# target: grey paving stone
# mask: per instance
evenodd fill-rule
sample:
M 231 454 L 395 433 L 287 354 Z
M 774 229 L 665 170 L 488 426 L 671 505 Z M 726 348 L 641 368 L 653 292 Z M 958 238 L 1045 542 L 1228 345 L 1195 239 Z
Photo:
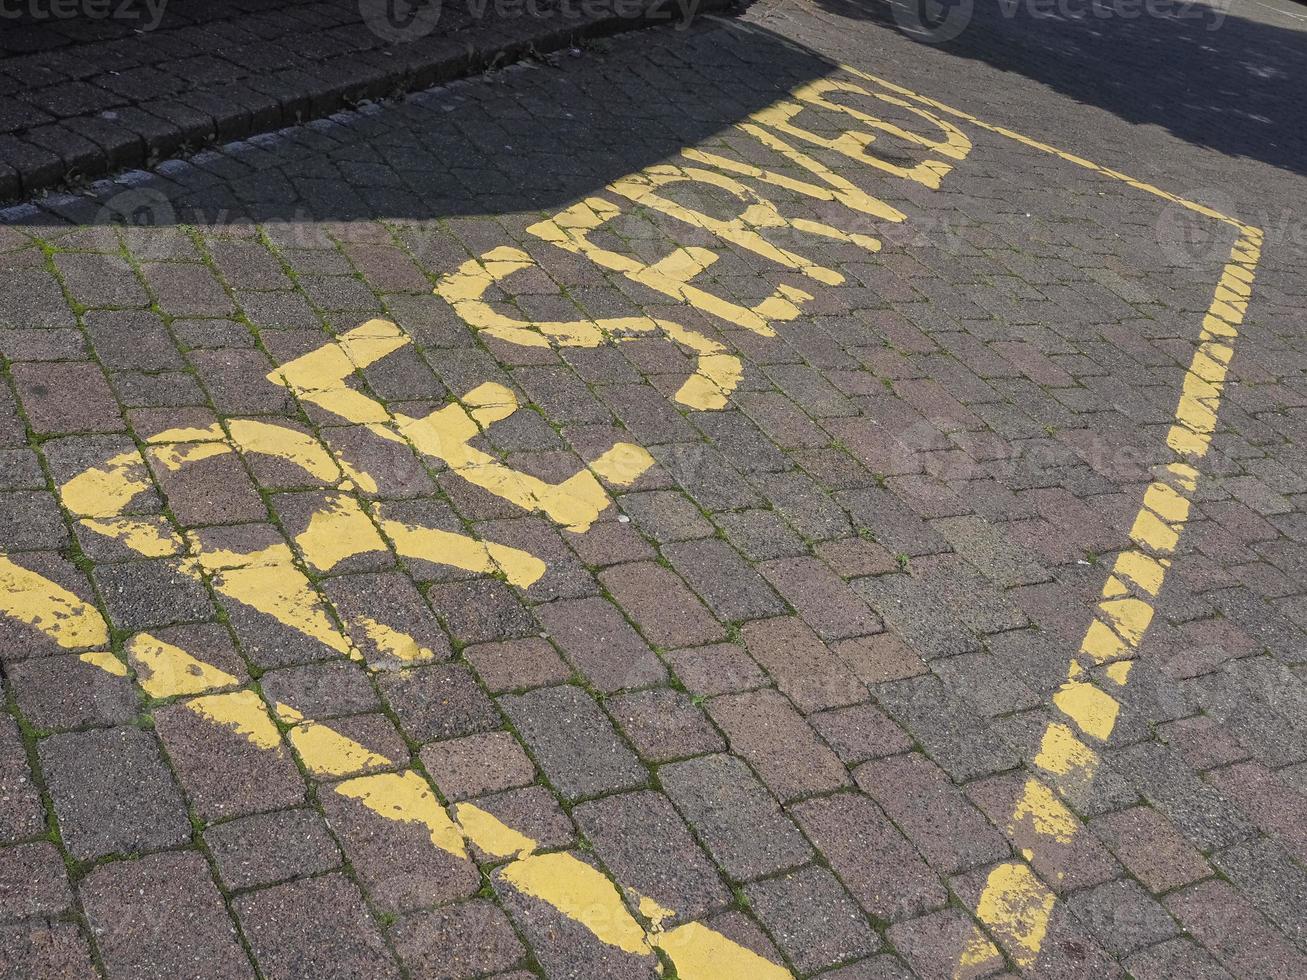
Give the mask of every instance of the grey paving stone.
M 663 553 L 721 621 L 735 622 L 783 614 L 787 608 L 758 573 L 753 569 L 723 540 L 712 538 L 703 540 L 664 545 Z
M 58 977 L 70 980 L 91 980 L 99 975 L 91 957 L 89 945 L 76 924 L 63 922 L 45 923 L 22 923 L 0 927 L 0 969 L 12 977 Z
M 1019 763 L 1017 755 L 994 734 L 987 720 L 949 692 L 934 675 L 923 676 L 876 685 L 875 692 L 878 703 L 920 742 L 930 756 L 954 778 L 961 781 L 1010 769 Z
M 732 756 L 717 755 L 672 764 L 659 768 L 658 775 L 663 787 L 718 864 L 731 879 L 742 881 L 800 865 L 809 859 L 812 850 L 797 829 L 744 764 Z
M 0 849 L 0 918 L 7 920 L 25 918 L 38 915 L 56 917 L 67 911 L 72 903 L 72 895 L 62 857 L 51 842 L 41 841 Z
M 193 851 L 152 855 L 134 860 L 106 864 L 92 872 L 78 887 L 93 932 L 110 977 L 168 978 L 182 975 L 207 978 L 254 977 L 254 971 L 238 941 L 234 925 L 202 857 Z
M 449 664 L 418 667 L 382 676 L 379 682 L 383 697 L 408 736 L 420 742 L 493 730 L 500 726 L 500 716 L 493 703 L 477 685 L 470 671 L 461 665 Z
M 614 696 L 606 702 L 608 711 L 641 758 L 647 762 L 661 763 L 696 755 L 722 751 L 726 748 L 723 739 L 708 721 L 702 709 L 686 693 L 666 688 L 657 688 Z
M 355 884 L 339 873 L 333 872 L 322 876 L 298 880 L 238 897 L 232 905 L 264 976 L 283 978 L 310 976 L 338 978 L 361 976 L 388 978 L 401 975 Z
M 804 973 L 841 963 L 880 950 L 881 942 L 869 925 L 864 914 L 829 870 L 814 865 L 749 885 L 746 889 L 751 908 L 798 969 Z
M 1071 911 L 1107 950 L 1118 956 L 1125 956 L 1137 950 L 1154 945 L 1178 935 L 1179 928 L 1162 906 L 1136 883 L 1120 879 L 1071 896 L 1067 901 Z
M 123 854 L 178 845 L 191 837 L 191 828 L 182 798 L 159 753 L 154 736 L 135 728 L 119 728 L 53 735 L 39 744 L 38 751 L 66 849 L 79 861 L 114 853 Z
M 854 772 L 858 784 L 875 799 L 923 854 L 931 865 L 946 874 L 954 874 L 986 862 L 1006 858 L 1009 852 L 1007 843 L 941 770 L 919 753 L 906 754 L 865 763 Z
M 609 692 L 659 683 L 666 678 L 665 669 L 645 642 L 611 602 L 596 597 L 541 605 L 535 613 L 551 637 L 583 675 L 599 690 Z
M 839 793 L 799 803 L 792 811 L 803 830 L 864 910 L 876 919 L 893 921 L 943 907 L 948 901 L 948 893 L 942 881 L 922 860 L 916 849 L 891 822 L 871 798 L 859 793 Z
M 720 696 L 708 702 L 708 713 L 727 737 L 731 750 L 749 763 L 772 792 L 783 802 L 848 786 L 849 779 L 844 766 L 836 755 L 821 742 L 803 718 L 784 697 L 775 691 L 765 690 Z
M 503 912 L 492 903 L 481 899 L 434 910 L 415 912 L 397 921 L 390 930 L 399 957 L 414 978 L 470 978 L 513 966 L 523 958 L 525 951 Z
M 243 817 L 206 829 L 203 836 L 214 859 L 222 884 L 229 889 L 241 889 L 272 884 L 329 870 L 340 865 L 341 856 L 322 819 L 314 809 L 297 808 Z
M 547 777 L 567 799 L 575 800 L 619 789 L 631 789 L 646 783 L 648 775 L 635 756 L 618 737 L 611 723 L 591 698 L 578 687 L 562 686 L 502 697 L 500 702 L 513 725 Z
M 730 905 L 732 898 L 714 867 L 666 796 L 647 791 L 611 796 L 578 806 L 572 814 L 602 862 L 624 886 L 651 898 L 675 914 L 667 924 L 690 922 Z

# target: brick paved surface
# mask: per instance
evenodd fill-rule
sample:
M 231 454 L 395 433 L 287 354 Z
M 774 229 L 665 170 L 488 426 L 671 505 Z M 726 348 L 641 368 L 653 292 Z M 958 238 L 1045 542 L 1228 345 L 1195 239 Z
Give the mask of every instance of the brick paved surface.
M 7 5 L 0 15 L 0 74 L 7 98 L 0 108 L 0 201 L 54 186 L 76 185 L 111 172 L 322 117 L 358 103 L 424 87 L 538 52 L 556 51 L 586 38 L 651 24 L 668 25 L 684 18 L 684 9 L 663 0 L 611 3 L 607 0 L 535 0 L 504 3 L 444 0 L 412 6 L 381 0 L 175 0 L 92 0 L 88 3 L 32 0 Z M 693 10 L 720 9 L 721 3 L 695 3 Z
M 942 47 L 905 38 L 886 16 L 832 1 L 754 6 L 734 20 L 642 33 L 420 95 L 4 211 L 0 244 L 0 651 L 6 701 L 0 732 L 0 974 L 18 977 L 657 977 L 1299 977 L 1307 975 L 1307 373 L 1301 27 L 1297 17 L 1239 4 L 1216 31 L 1180 17 L 1056 21 L 985 14 Z M 139 225 L 103 223 L 109 200 Z

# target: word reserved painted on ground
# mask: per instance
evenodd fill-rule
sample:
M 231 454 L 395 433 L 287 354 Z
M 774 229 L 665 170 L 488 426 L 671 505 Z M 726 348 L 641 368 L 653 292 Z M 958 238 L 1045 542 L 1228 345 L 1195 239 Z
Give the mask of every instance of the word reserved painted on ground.
M 331 439 L 267 421 L 236 419 L 203 427 L 176 427 L 84 471 L 58 488 L 65 509 L 84 528 L 146 558 L 180 557 L 185 575 L 370 669 L 390 669 L 436 657 L 413 637 L 369 615 L 348 616 L 323 598 L 312 578 L 359 554 L 384 551 L 502 578 L 523 589 L 542 578 L 547 565 L 530 552 L 393 516 L 383 503 L 364 504 L 354 493 L 376 493 L 378 482 Z M 775 161 L 768 166 L 704 148 L 686 148 L 677 160 L 633 173 L 527 229 L 542 242 L 640 284 L 727 326 L 767 337 L 802 313 L 814 294 L 786 282 L 750 305 L 714 291 L 703 277 L 728 247 L 748 251 L 810 287 L 842 284 L 844 274 L 772 241 L 810 236 L 876 253 L 882 243 L 866 231 L 869 222 L 902 223 L 907 215 L 833 170 L 816 155 L 852 160 L 869 176 L 936 188 L 973 147 L 963 131 L 907 92 L 860 72 L 849 70 L 799 86 L 735 127 Z M 469 861 L 468 843 L 506 864 L 503 880 L 585 927 L 602 942 L 655 962 L 660 950 L 684 980 L 787 977 L 788 971 L 698 922 L 662 927 L 676 913 L 628 889 L 626 899 L 602 873 L 569 853 L 540 853 L 536 842 L 470 803 L 445 808 L 415 770 L 389 771 L 396 763 L 283 702 L 269 703 L 226 671 L 146 632 L 115 645 L 100 610 L 11 556 L 0 555 L 0 610 L 111 675 L 133 676 L 150 699 L 178 698 L 197 715 L 240 734 L 260 750 L 284 756 L 289 750 L 339 794 L 392 821 L 427 828 L 432 846 Z M 477 436 L 521 409 L 514 391 L 488 382 L 422 417 L 396 413 L 349 383 L 358 372 L 412 342 L 394 322 L 374 318 L 268 373 L 266 382 L 287 387 L 305 406 L 437 461 L 457 477 L 573 533 L 584 533 L 611 503 L 608 488 L 629 486 L 655 462 L 645 448 L 620 441 L 565 479 L 553 483 L 516 469 L 472 445 Z M 528 347 L 587 347 L 657 336 L 687 352 L 696 366 L 672 397 L 688 410 L 721 410 L 743 377 L 740 359 L 717 340 L 670 319 L 641 316 L 537 322 L 506 311 L 513 275 L 538 265 L 527 250 L 504 244 L 464 263 L 439 280 L 436 290 L 470 328 L 498 341 Z M 199 461 L 232 454 L 277 459 L 328 489 L 327 502 L 292 541 L 270 539 L 254 550 L 235 550 L 217 529 L 176 529 L 164 515 L 133 513 L 133 502 L 152 487 L 151 467 L 179 473 Z M 719 242 L 719 247 L 680 246 L 656 261 L 643 261 L 604 242 L 604 228 L 634 207 L 647 209 Z M 857 231 L 811 217 L 793 216 L 764 195 L 769 186 L 797 199 L 842 206 Z M 737 214 L 723 219 L 684 202 L 686 189 L 736 203 Z M 914 120 L 914 129 L 883 118 L 885 106 Z M 872 144 L 887 137 L 897 142 L 894 154 L 879 155 Z

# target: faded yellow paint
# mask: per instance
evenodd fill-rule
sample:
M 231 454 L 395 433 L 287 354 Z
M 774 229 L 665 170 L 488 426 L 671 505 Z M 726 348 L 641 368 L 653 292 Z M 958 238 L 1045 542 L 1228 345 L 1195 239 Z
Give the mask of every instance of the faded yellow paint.
M 382 528 L 400 556 L 444 564 L 479 573 L 503 572 L 510 583 L 522 588 L 530 586 L 544 574 L 547 566 L 528 552 L 502 545 L 480 541 L 458 533 L 383 519 Z
M 132 500 L 152 487 L 149 471 L 139 453 L 133 450 L 112 457 L 100 466 L 86 469 L 59 487 L 60 499 L 69 512 L 80 518 L 80 525 L 90 531 L 120 542 L 130 549 L 146 557 L 168 557 L 182 552 L 181 539 L 162 515 L 121 516 Z
M 324 778 L 335 778 L 354 775 L 394 765 L 390 759 L 371 750 L 325 725 L 309 720 L 291 727 L 288 734 L 290 741 L 306 766 L 314 775 Z
M 79 660 L 89 665 L 96 667 L 113 676 L 120 677 L 126 677 L 128 673 L 126 664 L 113 654 L 107 651 L 92 651 L 79 654 Z
M 535 264 L 528 252 L 509 246 L 500 246 L 478 259 L 467 260 L 459 269 L 442 278 L 435 289 L 471 327 L 497 339 L 521 346 L 544 347 L 554 344 L 565 347 L 596 347 L 605 340 L 622 340 L 625 336 L 658 332 L 697 355 L 696 371 L 675 395 L 676 401 L 694 409 L 711 410 L 723 407 L 743 374 L 739 359 L 714 341 L 671 321 L 640 317 L 544 322 L 519 320 L 497 310 L 485 300 L 485 292 L 502 278 Z M 658 269 L 691 276 L 700 271 L 698 267 L 692 272 L 679 265 L 680 259 L 690 260 L 695 252 L 683 249 L 657 264 Z M 484 426 L 488 422 L 476 418 Z
M 826 285 L 841 285 L 845 280 L 842 274 L 791 251 L 772 244 L 757 229 L 792 229 L 846 243 L 855 244 L 874 254 L 880 250 L 881 242 L 873 237 L 845 232 L 821 222 L 803 220 L 803 227 L 783 216 L 776 205 L 733 178 L 719 172 L 696 167 L 656 165 L 612 183 L 607 187 L 611 192 L 717 236 L 780 266 L 794 270 Z M 726 220 L 716 218 L 669 199 L 656 191 L 661 188 L 679 183 L 698 183 L 725 192 L 745 207 L 734 219 Z
M 290 387 L 301 399 L 358 424 L 388 422 L 390 416 L 377 401 L 349 386 L 345 381 L 360 370 L 412 341 L 391 321 L 372 319 L 352 329 L 338 338 L 273 370 L 266 376 L 269 381 Z
M 1196 432 L 1191 426 L 1181 424 L 1172 426 L 1168 431 L 1167 438 L 1168 447 L 1180 454 L 1200 457 L 1205 455 L 1210 445 L 1210 438 L 1205 434 Z
M 360 627 L 381 653 L 407 663 L 425 662 L 436 658 L 435 651 L 421 645 L 412 637 L 385 624 L 366 616 L 361 616 L 351 621 Z
M 991 974 L 1002 966 L 1002 958 L 998 950 L 980 930 L 974 928 L 958 958 L 958 962 L 952 980 L 966 980 Z
M 535 840 L 506 825 L 492 814 L 470 803 L 464 803 L 454 806 L 454 816 L 466 838 L 487 854 L 495 858 L 525 857 L 532 853 L 538 845 Z
M 1080 790 L 1091 781 L 1097 772 L 1100 762 L 1099 754 L 1078 738 L 1070 728 L 1058 722 L 1054 722 L 1047 725 L 1042 737 L 1039 751 L 1034 759 L 1034 764 L 1054 778 L 1054 786 L 1064 794 Z
M 1137 647 L 1153 616 L 1153 608 L 1149 603 L 1136 598 L 1106 599 L 1100 602 L 1097 607 L 1100 617 L 1119 634 L 1130 647 Z
M 961 130 L 931 113 L 901 98 L 882 92 L 872 93 L 858 84 L 824 77 L 800 86 L 791 93 L 797 102 L 780 101 L 754 113 L 751 119 L 785 135 L 798 138 L 807 143 L 840 153 L 856 161 L 897 177 L 914 181 L 935 190 L 952 168 L 951 164 L 929 158 L 911 166 L 905 166 L 869 152 L 867 147 L 878 138 L 874 133 L 863 130 L 849 130 L 832 139 L 798 127 L 793 121 L 807 105 L 849 115 L 862 124 L 956 160 L 962 160 L 970 151 L 972 143 Z M 847 105 L 832 100 L 827 96 L 836 92 L 859 94 L 895 105 L 935 125 L 943 133 L 943 139 L 932 140 Z
M 818 161 L 781 140 L 763 127 L 744 122 L 738 128 L 821 179 L 826 186 L 819 185 L 699 149 L 684 148 L 682 155 L 689 160 L 755 179 L 822 201 L 837 201 L 852 210 L 890 222 L 903 222 L 906 216 L 902 212 L 883 201 L 868 194 L 846 179 L 830 170 Z
M 1170 564 L 1168 560 L 1155 558 L 1135 550 L 1120 552 L 1113 565 L 1113 576 L 1119 576 L 1132 582 L 1140 589 L 1150 595 L 1155 597 L 1161 589 L 1166 571 Z
M 293 725 L 298 724 L 306 720 L 301 712 L 294 707 L 278 701 L 273 706 L 274 712 L 278 720 L 288 725 Z
M 155 443 L 150 446 L 149 452 L 150 458 L 167 470 L 175 472 L 180 471 L 183 467 L 232 452 L 231 447 L 222 442 L 191 442 L 187 443 Z
M 470 445 L 470 441 L 481 433 L 476 421 L 465 405 L 454 402 L 419 419 L 396 415 L 397 429 L 419 452 L 442 459 L 462 478 L 528 511 L 541 511 L 570 530 L 584 531 L 609 504 L 609 497 L 592 472 L 584 468 L 557 485 L 508 467 L 490 455 Z M 478 406 L 487 402 L 517 404 L 513 392 L 501 385 L 487 382 L 467 394 L 465 401 Z
M 1141 507 L 1130 530 L 1131 541 L 1156 553 L 1168 554 L 1174 551 L 1178 543 L 1179 531 L 1159 518 L 1150 510 Z
M 249 689 L 234 692 L 202 696 L 186 702 L 186 707 L 197 714 L 216 724 L 234 731 L 261 749 L 278 749 L 282 743 L 280 733 L 259 696 Z
M 108 626 L 98 610 L 58 584 L 14 562 L 4 554 L 0 554 L 0 612 L 38 630 L 61 647 L 68 649 L 105 646 L 109 640 Z
M 184 548 L 184 543 L 167 519 L 162 514 L 125 517 L 83 518 L 79 522 L 82 527 L 104 537 L 118 541 L 130 550 L 148 558 L 170 557 L 180 554 Z
M 535 841 L 468 802 L 456 807 L 457 823 L 448 816 L 419 774 L 408 771 L 356 777 L 330 786 L 331 791 L 360 802 L 384 819 L 424 826 L 434 846 L 466 860 L 465 837 L 491 856 L 519 858 L 509 868 L 518 867 L 537 846 Z M 614 939 L 647 955 L 649 941 L 601 874 L 567 855 L 551 855 L 547 865 L 562 868 L 566 873 L 536 889 L 544 900 L 561 902 L 555 906 L 565 915 L 580 913 L 579 921 L 606 942 Z M 686 980 L 741 976 L 788 977 L 788 972 L 703 926 L 691 923 L 666 933 L 656 932 Z M 379 765 L 392 762 L 321 724 L 307 722 L 295 707 L 279 702 L 274 705 L 277 717 L 296 726 L 290 736 L 310 768 L 328 775 L 346 767 L 340 760 L 369 759 Z M 262 701 L 249 690 L 192 699 L 181 703 L 206 719 L 237 731 L 260 748 L 282 752 L 280 740 Z M 172 660 L 197 665 L 196 675 L 221 678 L 230 676 L 185 654 Z M 519 869 L 522 882 L 535 883 L 550 872 L 537 865 Z M 86 661 L 112 673 L 123 669 L 121 662 L 88 655 Z M 642 900 L 640 906 L 655 923 L 662 920 L 651 912 L 671 913 Z M 599 880 L 612 892 L 612 899 L 598 888 Z M 599 901 L 587 900 L 591 892 Z
M 591 470 L 610 483 L 619 486 L 630 486 L 654 464 L 653 457 L 644 449 L 638 445 L 627 443 L 617 443 L 598 458 L 590 465 Z
M 1055 896 L 1025 864 L 1007 861 L 991 870 L 976 911 L 978 916 L 1004 945 L 1017 966 L 1028 971 L 1034 966 L 1045 937 L 1050 917 L 1056 902 Z
M 112 457 L 100 466 L 88 468 L 59 487 L 59 495 L 65 507 L 75 516 L 93 518 L 119 516 L 136 496 L 151 488 L 152 482 L 144 461 L 136 449 Z
M 347 558 L 371 552 L 385 552 L 387 548 L 375 526 L 355 499 L 339 493 L 328 497 L 324 507 L 312 513 L 308 527 L 294 539 L 309 564 L 321 571 L 328 572 Z
M 383 773 L 358 777 L 333 785 L 333 791 L 341 795 L 356 800 L 385 819 L 400 823 L 418 824 L 426 829 L 433 845 L 457 857 L 467 859 L 467 854 L 462 834 L 436 798 L 425 781 L 413 770 L 396 773 Z
M 202 693 L 236 685 L 240 682 L 235 676 L 199 660 L 180 648 L 148 633 L 140 633 L 126 643 L 126 652 L 141 687 L 152 698 L 164 698 Z
M 289 427 L 252 420 L 236 419 L 228 423 L 233 443 L 245 453 L 263 455 L 285 460 L 324 484 L 337 485 L 343 478 L 342 469 L 324 446 L 311 435 Z M 355 470 L 351 475 L 360 488 L 368 492 L 375 492 L 378 488 L 373 480 Z
M 1080 646 L 1080 651 L 1092 657 L 1096 663 L 1104 663 L 1126 654 L 1129 649 L 1120 637 L 1099 620 L 1093 619 Z
M 213 585 L 219 592 L 275 619 L 282 624 L 316 640 L 341 654 L 357 656 L 352 644 L 330 618 L 308 579 L 296 566 L 287 563 L 228 569 L 214 576 Z
M 792 287 L 780 286 L 763 302 L 753 307 L 744 307 L 690 284 L 690 280 L 701 274 L 718 256 L 703 248 L 680 249 L 655 265 L 648 265 L 632 257 L 605 249 L 586 236 L 622 213 L 618 206 L 603 198 L 590 197 L 558 214 L 528 227 L 528 232 L 567 251 L 585 256 L 600 266 L 719 318 L 765 337 L 776 336 L 770 321 L 784 322 L 795 319 L 801 312 L 796 304 L 812 297 Z
M 1119 661 L 1108 665 L 1105 669 L 1106 676 L 1116 685 L 1124 687 L 1128 680 L 1129 674 L 1133 665 L 1133 661 L 1125 660 L 1127 661 Z
M 1198 469 L 1183 459 L 1170 461 L 1147 490 L 1130 533 L 1132 541 L 1154 554 L 1128 550 L 1117 557 L 1103 596 L 1079 650 L 1106 667 L 1105 677 L 1118 687 L 1126 687 L 1133 664 L 1130 660 L 1155 614 L 1152 603 L 1124 595 L 1126 579 L 1152 598 L 1159 594 L 1171 563 L 1164 556 L 1174 552 L 1191 509 L 1191 496 L 1197 488 Z M 1232 295 L 1249 296 L 1262 236 L 1257 230 L 1175 197 L 1177 203 L 1235 226 L 1241 232 L 1208 312 L 1176 409 L 1176 421 L 1168 431 L 1167 444 L 1175 453 L 1201 458 L 1208 450 L 1232 348 L 1215 338 L 1234 339 L 1247 304 L 1230 299 Z M 1018 966 L 1026 970 L 1034 967 L 1057 899 L 1021 864 L 1010 864 L 992 874 L 980 899 L 978 914 L 1008 946 Z M 1035 764 L 1053 776 L 1059 791 L 1083 790 L 1098 771 L 1099 757 L 1064 725 L 1051 723 L 1045 732 Z M 1054 703 L 1089 735 L 1106 742 L 1115 727 L 1119 705 L 1108 693 L 1077 678 L 1073 663 L 1072 680 L 1055 695 Z M 1028 861 L 1037 857 L 1037 848 L 1025 854 Z
M 676 967 L 677 976 L 682 980 L 791 980 L 789 971 L 697 922 L 690 922 L 671 929 L 654 933 L 649 939 L 666 953 Z
M 522 893 L 548 903 L 567 917 L 583 925 L 603 942 L 631 954 L 646 956 L 653 955 L 644 931 L 626 908 L 616 888 L 601 872 L 567 852 L 530 856 L 514 861 L 501 871 L 502 878 Z
M 214 573 L 232 569 L 266 566 L 284 566 L 292 563 L 294 557 L 291 548 L 283 541 L 277 541 L 264 548 L 249 552 L 240 552 L 208 546 L 209 533 L 204 529 L 187 532 L 191 556 L 205 572 Z
M 1106 741 L 1113 731 L 1120 708 L 1119 702 L 1090 682 L 1073 681 L 1065 684 L 1053 695 L 1053 702 L 1061 712 L 1075 722 L 1082 732 L 1101 741 Z
M 1144 505 L 1152 510 L 1168 522 L 1183 522 L 1188 519 L 1190 510 L 1190 501 L 1167 484 L 1160 482 L 1155 482 L 1147 488 L 1144 497 Z
M 1060 844 L 1069 844 L 1080 830 L 1081 824 L 1075 816 L 1046 785 L 1034 778 L 1028 778 L 1024 784 L 1021 797 L 1015 807 L 1007 828 L 1008 835 L 1020 843 L 1029 832 Z
M 656 934 L 662 930 L 663 923 L 668 919 L 675 916 L 674 910 L 668 909 L 650 897 L 637 894 L 639 914 L 650 923 L 649 933 L 656 943 Z
M 408 442 L 422 454 L 442 460 L 460 477 L 526 510 L 540 510 L 570 529 L 584 531 L 610 502 L 594 474 L 584 469 L 562 483 L 552 484 L 508 467 L 494 457 L 469 445 L 483 426 L 510 416 L 517 408 L 516 396 L 502 385 L 487 382 L 456 401 L 417 419 L 400 414 L 391 417 L 377 401 L 345 387 L 345 379 L 355 370 L 409 342 L 389 321 L 370 321 L 330 343 L 269 373 L 268 379 L 291 386 L 300 396 L 352 422 L 364 424 L 381 437 Z M 356 535 L 366 535 L 360 523 L 337 546 L 334 534 L 323 534 L 318 556 L 325 562 L 345 553 L 347 542 Z M 452 286 L 454 298 L 463 294 L 463 286 Z M 519 572 L 525 572 L 529 563 L 517 562 Z

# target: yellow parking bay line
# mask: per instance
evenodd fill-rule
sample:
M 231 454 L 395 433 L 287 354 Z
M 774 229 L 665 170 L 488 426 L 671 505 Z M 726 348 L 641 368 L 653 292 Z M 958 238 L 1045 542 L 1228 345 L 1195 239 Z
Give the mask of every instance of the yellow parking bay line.
M 1196 464 L 1207 454 L 1215 427 L 1226 374 L 1251 292 L 1264 238 L 1263 231 L 1210 208 L 928 98 L 847 66 L 847 71 L 973 125 L 1097 173 L 1231 227 L 1237 235 L 1204 319 L 1165 441 L 1173 459 L 1160 467 L 1145 493 L 1130 533 L 1132 547 L 1117 556 L 1078 652 L 1069 662 L 1067 681 L 1052 698 L 1057 717 L 1045 727 L 1030 775 L 1005 829 L 1025 860 L 1005 862 L 991 870 L 975 913 L 1022 971 L 1034 970 L 1057 903 L 1056 896 L 1031 865 L 1056 866 L 1039 858 L 1064 853 L 1084 825 L 1058 798 L 1082 798 L 1102 764 L 1098 746 L 1110 739 L 1121 708 L 1117 697 L 1127 686 L 1132 660 L 1154 616 L 1156 601 L 1188 517 L 1199 474 Z M 978 928 L 956 964 L 955 977 L 969 976 L 972 950 L 988 946 L 984 934 Z

